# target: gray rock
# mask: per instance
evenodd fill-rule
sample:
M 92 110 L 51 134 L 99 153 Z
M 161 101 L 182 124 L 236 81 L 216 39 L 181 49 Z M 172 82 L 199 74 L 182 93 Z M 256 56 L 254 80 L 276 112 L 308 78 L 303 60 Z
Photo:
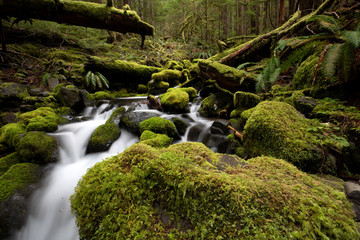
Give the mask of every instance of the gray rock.
M 9 82 L 7 82 L 0 85 L 0 106 L 3 108 L 7 108 L 18 107 L 21 103 L 21 102 L 25 97 L 29 96 L 26 86 L 20 84 Z
M 355 213 L 355 217 L 357 221 L 360 221 L 360 185 L 354 182 L 347 181 L 344 185 L 346 194 L 348 198 L 353 204 L 353 209 Z
M 47 97 L 51 94 L 43 89 L 39 88 L 33 88 L 29 90 L 29 94 L 32 96 Z
M 75 111 L 75 112 L 79 112 L 86 106 L 87 106 L 91 105 L 91 101 L 88 98 L 89 93 L 85 90 L 80 90 L 79 88 L 75 87 L 62 87 L 59 92 L 58 94 L 58 98 L 61 104 L 65 106 L 69 107 Z
M 228 130 L 227 126 L 229 123 L 229 121 L 221 119 L 219 119 L 214 121 L 210 129 L 211 133 L 214 134 L 228 135 L 229 133 L 229 128 Z
M 48 86 L 50 91 L 54 91 L 53 90 L 56 86 L 57 85 L 59 84 L 59 80 L 56 78 L 51 78 L 49 79 L 48 80 Z
M 160 116 L 160 114 L 153 112 L 143 112 L 127 111 L 129 112 L 125 112 L 121 117 L 120 125 L 127 129 L 129 131 L 135 134 L 140 135 L 139 128 L 140 123 L 145 120 L 152 117 L 156 117 Z

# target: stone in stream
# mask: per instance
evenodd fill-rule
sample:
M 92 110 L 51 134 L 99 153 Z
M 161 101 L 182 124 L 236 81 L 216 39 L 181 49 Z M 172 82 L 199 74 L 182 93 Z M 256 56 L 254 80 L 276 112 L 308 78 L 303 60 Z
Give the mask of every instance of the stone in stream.
M 353 204 L 353 209 L 355 213 L 355 217 L 357 221 L 360 221 L 360 185 L 354 182 L 347 181 L 344 185 L 346 194 L 348 198 Z

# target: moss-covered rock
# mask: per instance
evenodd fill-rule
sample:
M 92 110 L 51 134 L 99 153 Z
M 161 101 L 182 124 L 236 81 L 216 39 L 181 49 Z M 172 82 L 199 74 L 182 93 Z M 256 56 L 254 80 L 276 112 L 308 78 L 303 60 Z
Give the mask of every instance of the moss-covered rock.
M 215 94 L 212 94 L 204 99 L 201 104 L 201 106 L 199 110 L 200 115 L 206 117 L 227 117 L 230 115 L 229 110 L 232 109 L 233 103 L 233 98 L 231 95 L 221 92 L 219 92 Z
M 20 119 L 22 119 L 26 126 L 26 130 L 29 131 L 38 131 L 53 132 L 57 130 L 58 128 L 58 124 L 63 123 L 67 122 L 66 121 L 65 119 L 57 115 L 53 109 L 49 107 L 41 107 L 37 109 L 29 112 L 24 113 L 20 115 Z
M 12 153 L 4 157 L 0 158 L 0 176 L 4 174 L 10 167 L 18 163 L 20 163 L 20 160 L 18 155 L 15 151 L 15 153 Z
M 148 130 L 146 130 L 141 134 L 140 138 L 140 142 L 148 145 L 155 148 L 162 148 L 170 146 L 171 143 L 172 145 L 173 139 L 169 137 L 165 134 L 158 134 Z
M 111 100 L 115 98 L 111 93 L 104 91 L 98 91 L 93 94 L 93 98 L 98 101 L 99 100 Z
M 107 124 L 109 123 L 113 123 L 117 125 L 118 126 L 120 125 L 121 117 L 125 112 L 126 111 L 125 107 L 120 107 L 118 108 L 114 111 L 113 112 L 109 118 L 106 122 Z
M 139 126 L 140 133 L 142 133 L 146 130 L 152 131 L 152 132 L 161 134 L 165 134 L 170 137 L 174 138 L 178 138 L 176 130 L 174 123 L 169 120 L 161 118 L 162 117 L 153 117 L 148 119 L 141 122 Z
M 121 116 L 121 120 L 120 125 L 127 129 L 129 131 L 139 136 L 140 136 L 141 132 L 139 131 L 139 127 L 140 123 L 147 119 L 154 117 L 158 117 L 160 114 L 152 112 L 143 112 L 127 111 Z
M 333 148 L 340 152 L 346 151 L 349 144 L 346 139 L 340 136 L 331 135 L 324 131 L 323 126 L 318 122 L 307 119 L 303 116 L 290 105 L 282 102 L 272 101 L 264 101 L 259 104 L 251 111 L 245 126 L 243 139 L 244 145 L 249 156 L 257 156 L 262 155 L 271 156 L 284 159 L 292 163 L 301 169 L 305 171 L 315 172 L 320 171 L 326 172 L 334 174 L 336 171 L 336 164 L 332 160 L 325 157 L 327 150 Z
M 23 85 L 11 82 L 5 82 L 0 85 L 0 104 L 1 108 L 4 108 L 15 107 L 19 106 L 21 102 L 25 97 L 29 97 L 29 94 L 26 87 Z
M 24 188 L 30 184 L 39 181 L 39 166 L 35 164 L 29 163 L 20 163 L 14 165 L 4 174 L 0 178 L 0 202 L 7 198 L 7 197 Z
M 72 85 L 69 85 L 65 87 L 61 87 L 56 95 L 58 99 L 62 106 L 70 107 L 72 109 L 76 112 L 80 112 L 84 107 L 89 105 L 91 102 L 91 97 L 89 93 L 85 90 L 82 90 Z
M 167 111 L 175 113 L 182 113 L 187 111 L 186 108 L 189 102 L 189 95 L 186 91 L 181 89 L 182 88 L 169 88 L 167 92 L 161 95 L 160 96 L 161 103 L 164 110 Z
M 163 92 L 170 87 L 170 84 L 167 82 L 163 81 L 159 81 L 157 82 L 153 80 L 152 80 L 148 82 L 147 87 L 150 90 L 159 89 L 164 91 L 161 92 Z
M 80 181 L 71 200 L 72 209 L 76 217 L 81 239 L 115 239 L 125 237 L 135 239 L 300 239 L 308 238 L 315 239 L 323 238 L 336 239 L 356 239 L 360 237 L 350 204 L 343 193 L 298 170 L 292 165 L 282 160 L 266 157 L 250 159 L 246 164 L 231 164 L 222 170 L 215 166 L 221 162 L 220 157 L 199 143 L 185 143 L 173 145 L 165 149 L 156 149 L 140 143 L 133 145 L 121 154 L 96 164 Z M 234 157 L 235 162 L 240 162 Z
M 234 100 L 234 108 L 241 108 L 248 109 L 254 107 L 259 103 L 260 103 L 260 97 L 257 95 L 249 92 L 245 92 L 239 91 L 234 94 L 233 102 Z
M 114 123 L 106 123 L 102 125 L 98 126 L 90 138 L 88 143 L 87 150 L 88 153 L 99 152 L 108 150 L 111 147 L 112 143 L 118 139 L 121 133 L 121 131 L 118 125 Z
M 172 86 L 178 85 L 181 82 L 183 82 L 183 78 L 182 73 L 181 71 L 175 70 L 165 69 L 167 70 L 163 70 L 160 72 L 152 74 L 151 79 L 155 82 L 167 82 Z
M 21 160 L 21 161 L 39 164 L 44 164 L 56 162 L 58 158 L 58 149 L 57 142 L 55 138 L 46 134 L 43 132 L 32 131 L 34 132 L 28 132 L 20 141 L 16 148 L 17 151 Z
M 189 124 L 183 120 L 179 118 L 175 117 L 170 120 L 174 123 L 174 124 L 176 127 L 177 131 L 180 135 L 184 135 L 185 134 L 187 129 L 189 126 Z
M 170 69 L 179 70 L 177 71 L 182 71 L 183 69 L 183 64 L 179 62 L 172 60 L 168 61 L 167 61 L 165 65 L 166 68 Z
M 9 123 L 11 124 L 4 125 L 4 126 L 0 128 L 0 142 L 1 144 L 5 144 L 7 147 L 14 148 L 18 143 L 26 132 L 26 129 L 24 124 L 18 123 Z

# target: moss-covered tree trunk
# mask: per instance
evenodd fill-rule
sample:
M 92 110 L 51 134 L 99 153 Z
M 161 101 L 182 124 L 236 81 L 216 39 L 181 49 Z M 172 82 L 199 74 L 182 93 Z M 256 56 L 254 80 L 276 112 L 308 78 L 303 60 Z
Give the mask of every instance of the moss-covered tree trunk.
M 154 28 L 149 24 L 142 21 L 135 11 L 118 9 L 111 7 L 112 1 L 108 1 L 107 4 L 100 4 L 88 2 L 65 0 L 2 0 L 2 5 L 0 9 L 0 16 L 7 17 L 15 17 L 21 20 L 24 19 L 36 19 L 52 21 L 59 23 L 63 23 L 73 25 L 96 28 L 105 29 L 122 33 L 126 33 L 130 32 L 139 34 L 143 36 L 154 34 Z
M 258 60 L 259 59 L 253 59 L 257 57 L 263 58 L 270 54 L 271 43 L 275 40 L 280 39 L 288 34 L 294 33 L 305 26 L 308 19 L 314 15 L 321 14 L 327 9 L 332 6 L 335 0 L 326 0 L 318 9 L 311 13 L 301 18 L 301 12 L 297 12 L 284 24 L 278 28 L 273 30 L 268 33 L 261 35 L 256 38 L 245 43 L 225 51 L 210 58 L 210 60 L 218 61 L 223 64 L 231 66 L 236 66 L 243 62 Z

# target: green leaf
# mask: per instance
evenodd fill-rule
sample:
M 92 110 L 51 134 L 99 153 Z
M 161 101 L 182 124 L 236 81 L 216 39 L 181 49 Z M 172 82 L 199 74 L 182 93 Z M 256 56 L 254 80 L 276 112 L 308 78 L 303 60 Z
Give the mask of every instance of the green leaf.
M 323 67 L 324 75 L 329 78 L 333 77 L 335 74 L 336 70 L 339 60 L 342 56 L 343 52 L 343 44 L 334 44 L 329 47 L 325 55 L 325 57 L 323 63 Z
M 344 31 L 343 33 L 344 39 L 345 37 L 346 42 L 352 45 L 353 45 L 354 48 L 358 48 L 360 45 L 360 31 Z
M 109 88 L 109 82 L 106 77 L 99 72 L 96 72 L 97 76 L 101 79 L 102 83 L 107 87 L 105 88 Z

